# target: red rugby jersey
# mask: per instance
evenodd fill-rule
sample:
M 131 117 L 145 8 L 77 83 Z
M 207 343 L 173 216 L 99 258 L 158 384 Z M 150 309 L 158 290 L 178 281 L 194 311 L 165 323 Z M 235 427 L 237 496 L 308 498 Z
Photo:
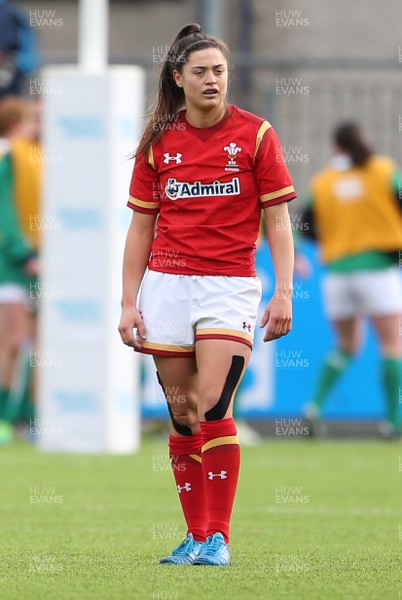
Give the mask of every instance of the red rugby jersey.
M 225 117 L 217 124 L 208 128 L 196 128 L 187 122 L 184 110 L 172 121 L 160 141 L 153 146 L 147 157 L 137 157 L 132 176 L 128 206 L 139 212 L 159 215 L 149 265 L 150 270 L 179 274 L 204 275 L 254 276 L 256 242 L 259 233 L 261 209 L 297 197 L 283 157 L 279 141 L 271 125 L 261 118 L 231 105 Z

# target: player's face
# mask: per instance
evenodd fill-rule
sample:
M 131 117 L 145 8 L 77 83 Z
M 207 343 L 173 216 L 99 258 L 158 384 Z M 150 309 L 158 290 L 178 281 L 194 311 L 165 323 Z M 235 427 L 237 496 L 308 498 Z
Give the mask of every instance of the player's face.
M 185 95 L 187 108 L 192 107 L 203 112 L 207 110 L 214 109 L 223 104 L 227 93 L 228 77 L 228 67 L 227 62 L 221 51 L 216 48 L 207 48 L 190 54 L 188 61 L 184 66 L 181 73 L 175 70 L 174 75 L 177 84 L 182 87 Z

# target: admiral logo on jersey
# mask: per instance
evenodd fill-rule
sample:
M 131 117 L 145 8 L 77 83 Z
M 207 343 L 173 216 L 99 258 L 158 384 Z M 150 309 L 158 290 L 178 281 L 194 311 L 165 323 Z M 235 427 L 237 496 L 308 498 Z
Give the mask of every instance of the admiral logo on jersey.
M 240 195 L 240 181 L 238 177 L 234 177 L 230 182 L 223 183 L 217 180 L 212 183 L 204 184 L 199 181 L 191 182 L 182 182 L 178 181 L 174 178 L 169 178 L 166 185 L 165 190 L 166 196 L 171 200 L 176 200 L 186 198 L 200 197 L 217 196 L 225 196 Z

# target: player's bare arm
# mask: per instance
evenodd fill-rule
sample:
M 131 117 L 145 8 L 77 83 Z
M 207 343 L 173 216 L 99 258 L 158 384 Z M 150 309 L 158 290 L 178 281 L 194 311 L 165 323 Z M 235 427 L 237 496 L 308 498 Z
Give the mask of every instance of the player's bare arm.
M 292 305 L 294 258 L 294 246 L 290 220 L 287 203 L 281 203 L 264 208 L 267 237 L 274 265 L 276 283 L 274 293 L 264 313 L 261 323 L 261 327 L 267 326 L 264 338 L 264 343 L 279 338 L 290 332 L 292 325 Z
M 123 343 L 136 349 L 141 349 L 141 339 L 145 339 L 146 331 L 141 316 L 137 308 L 137 299 L 139 288 L 147 266 L 151 251 L 152 242 L 154 238 L 156 216 L 134 212 L 128 232 L 123 262 L 123 280 L 122 313 L 119 326 L 119 330 Z M 140 338 L 136 338 L 133 329 L 136 328 Z

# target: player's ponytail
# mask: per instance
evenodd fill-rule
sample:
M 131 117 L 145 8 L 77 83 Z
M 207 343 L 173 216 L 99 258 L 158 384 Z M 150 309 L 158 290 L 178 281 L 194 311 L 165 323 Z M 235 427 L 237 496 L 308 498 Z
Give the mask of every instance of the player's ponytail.
M 177 86 L 173 76 L 173 71 L 181 71 L 193 52 L 210 48 L 218 48 L 229 64 L 229 51 L 224 42 L 204 33 L 200 25 L 193 23 L 182 28 L 174 39 L 164 60 L 159 80 L 159 86 L 157 96 L 145 130 L 134 156 L 148 153 L 152 145 L 159 141 L 165 131 L 169 129 L 176 119 L 179 111 L 185 107 L 185 97 L 183 88 Z
M 339 124 L 334 133 L 334 142 L 339 149 L 347 153 L 350 157 L 354 166 L 363 166 L 373 154 L 373 150 L 372 149 L 365 140 L 359 127 L 355 122 Z

